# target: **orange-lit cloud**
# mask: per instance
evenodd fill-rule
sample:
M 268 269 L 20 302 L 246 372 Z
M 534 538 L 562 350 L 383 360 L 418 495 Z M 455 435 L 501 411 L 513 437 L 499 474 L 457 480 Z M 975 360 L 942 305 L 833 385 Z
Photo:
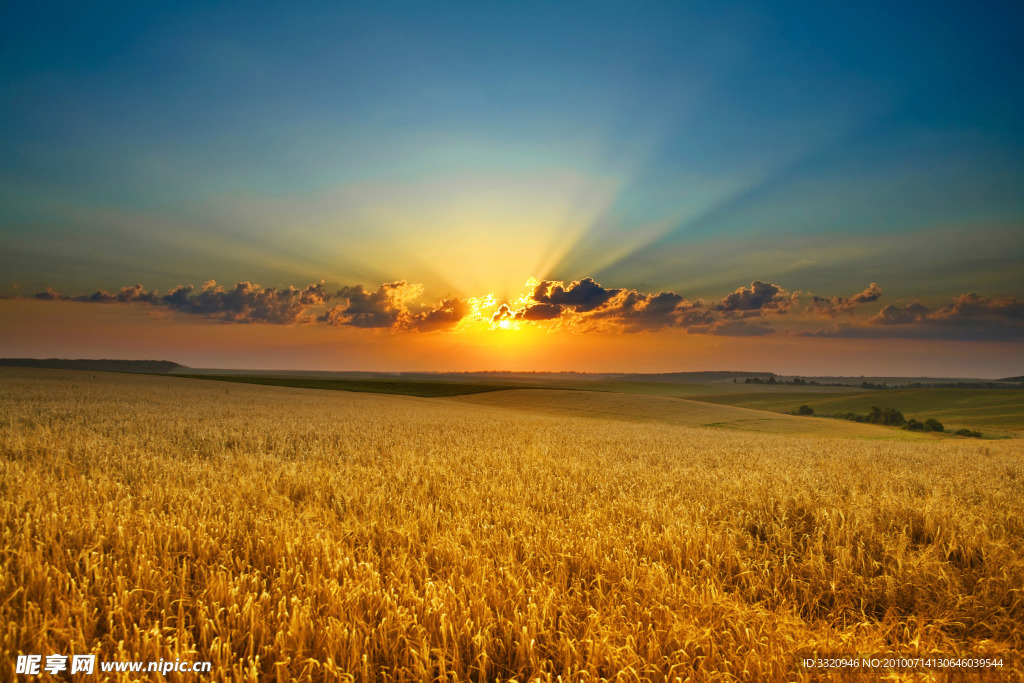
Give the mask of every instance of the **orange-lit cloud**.
M 342 325 L 366 328 L 382 328 L 393 327 L 403 315 L 407 314 L 406 304 L 422 294 L 422 287 L 418 285 L 411 285 L 404 280 L 390 283 L 384 283 L 374 291 L 367 291 L 361 285 L 345 287 L 338 291 L 337 296 L 345 301 L 345 305 L 336 305 L 318 318 L 319 321 L 335 326 Z
M 875 282 L 854 295 L 826 297 L 790 292 L 779 284 L 756 280 L 712 301 L 692 300 L 674 291 L 642 292 L 635 289 L 609 288 L 588 277 L 570 282 L 529 279 L 517 299 L 500 300 L 491 293 L 474 297 L 450 296 L 424 303 L 424 286 L 403 280 L 384 283 L 371 290 L 357 284 L 330 291 L 323 282 L 299 287 L 273 288 L 242 281 L 227 289 L 210 280 L 198 289 L 191 285 L 180 285 L 163 294 L 136 284 L 113 293 L 103 290 L 83 295 L 64 295 L 48 287 L 33 296 L 37 300 L 94 303 L 137 303 L 229 323 L 308 324 L 405 332 L 476 332 L 492 330 L 513 331 L 528 327 L 584 333 L 631 333 L 675 330 L 686 334 L 743 337 L 783 334 L 812 337 L 890 337 L 1011 340 L 1024 338 L 1024 302 L 1011 298 L 985 297 L 975 293 L 962 294 L 943 307 L 930 307 L 917 301 L 901 305 L 890 304 L 867 314 L 857 312 L 879 301 L 883 289 Z M 831 325 L 813 329 L 814 323 Z
M 741 287 L 728 295 L 720 302 L 714 306 L 714 310 L 744 317 L 762 314 L 766 312 L 787 312 L 797 300 L 784 289 L 778 285 L 760 281 L 754 281 L 749 288 Z
M 866 289 L 850 297 L 835 296 L 830 298 L 812 296 L 807 310 L 807 314 L 819 314 L 831 318 L 841 314 L 848 314 L 853 312 L 858 306 L 877 301 L 882 295 L 882 288 L 876 283 L 871 283 Z
M 844 323 L 828 329 L 805 332 L 805 336 L 862 337 L 891 337 L 1007 341 L 1024 339 L 1024 302 L 1012 297 L 985 297 L 973 292 L 954 297 L 949 304 L 941 307 L 930 307 L 917 301 L 901 305 L 890 304 L 885 306 L 873 316 Z

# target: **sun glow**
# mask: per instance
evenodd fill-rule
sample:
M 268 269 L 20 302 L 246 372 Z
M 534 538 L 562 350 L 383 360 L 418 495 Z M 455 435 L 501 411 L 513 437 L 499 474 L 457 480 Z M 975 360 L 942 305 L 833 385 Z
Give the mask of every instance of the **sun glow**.
M 465 300 L 468 310 L 466 314 L 451 331 L 457 332 L 479 332 L 483 331 L 498 332 L 518 331 L 530 327 L 528 322 L 515 316 L 519 310 L 532 302 L 530 294 L 540 281 L 534 277 L 530 277 L 524 284 L 520 294 L 514 299 L 500 299 L 493 293 L 477 297 L 472 297 Z

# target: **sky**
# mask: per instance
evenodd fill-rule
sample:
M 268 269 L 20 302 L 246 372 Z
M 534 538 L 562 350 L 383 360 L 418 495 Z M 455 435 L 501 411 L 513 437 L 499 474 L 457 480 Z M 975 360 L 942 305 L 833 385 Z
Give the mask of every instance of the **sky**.
M 1019 2 L 968 3 L 530 2 L 258 3 L 9 3 L 0 10 L 0 356 L 164 358 L 194 366 L 342 370 L 545 370 L 658 372 L 727 369 L 823 374 L 1001 377 L 1024 373 L 1024 8 Z

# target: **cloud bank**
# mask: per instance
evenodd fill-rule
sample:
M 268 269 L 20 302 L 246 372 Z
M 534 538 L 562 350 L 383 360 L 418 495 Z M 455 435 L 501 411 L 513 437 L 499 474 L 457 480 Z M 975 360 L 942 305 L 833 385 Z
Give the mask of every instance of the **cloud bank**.
M 246 281 L 224 288 L 211 279 L 198 288 L 182 284 L 163 294 L 137 284 L 112 292 L 103 290 L 81 295 L 65 295 L 49 287 L 33 295 L 37 300 L 108 304 L 140 304 L 226 323 L 287 325 L 310 324 L 404 332 L 428 332 L 518 328 L 523 325 L 585 333 L 637 333 L 673 330 L 693 335 L 760 336 L 779 334 L 820 337 L 893 337 L 986 340 L 1024 340 L 1024 302 L 1014 298 L 987 297 L 973 292 L 958 295 L 944 306 L 930 306 L 917 301 L 891 303 L 875 309 L 883 295 L 882 287 L 874 282 L 852 295 L 825 296 L 788 290 L 779 284 L 755 280 L 715 300 L 690 299 L 674 291 L 646 292 L 623 288 L 609 288 L 588 277 L 572 282 L 529 279 L 522 295 L 514 301 L 499 301 L 490 295 L 473 298 L 448 296 L 434 302 L 424 302 L 424 286 L 403 280 L 383 283 L 375 288 L 353 285 L 330 290 L 323 281 L 300 287 L 266 287 Z

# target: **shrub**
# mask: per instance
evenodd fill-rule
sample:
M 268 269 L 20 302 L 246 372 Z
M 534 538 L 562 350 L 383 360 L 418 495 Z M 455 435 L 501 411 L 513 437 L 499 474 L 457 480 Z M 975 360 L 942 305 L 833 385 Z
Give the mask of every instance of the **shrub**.
M 913 431 L 924 431 L 924 424 L 913 418 L 907 421 L 904 428 Z
M 814 415 L 814 410 L 809 406 L 805 404 L 799 407 L 796 414 L 803 415 Z
M 893 408 L 888 408 L 883 411 L 883 419 L 882 424 L 897 426 L 901 426 L 905 423 L 905 419 L 901 411 Z
M 900 426 L 906 422 L 902 412 L 894 408 L 888 408 L 882 409 L 877 406 L 872 406 L 870 412 L 867 416 L 867 421 L 876 424 Z
M 944 426 L 940 422 L 933 418 L 927 418 L 924 423 L 924 431 L 944 432 Z

